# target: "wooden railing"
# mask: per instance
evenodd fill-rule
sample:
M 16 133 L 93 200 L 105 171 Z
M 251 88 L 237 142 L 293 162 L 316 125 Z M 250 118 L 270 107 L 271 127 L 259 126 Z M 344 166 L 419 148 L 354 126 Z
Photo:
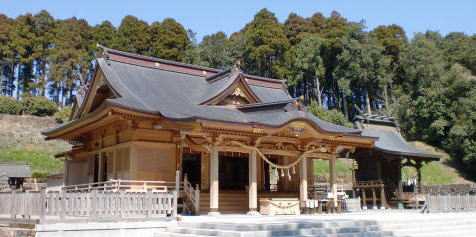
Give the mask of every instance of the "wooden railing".
M 154 192 L 150 191 L 143 193 L 132 193 L 123 191 L 115 192 L 93 190 L 90 192 L 35 192 L 17 193 L 13 192 L 9 193 L 0 193 L 0 215 L 6 215 L 13 219 L 19 218 L 26 219 L 40 219 L 40 221 L 48 219 L 63 220 L 70 218 L 100 219 L 105 218 L 146 218 L 155 217 L 176 216 L 177 212 L 177 192 Z
M 455 194 L 443 195 L 437 194 L 435 195 L 431 194 L 426 196 L 426 201 L 424 211 L 431 212 L 445 212 L 468 211 L 476 211 L 476 195 L 464 194 Z
M 183 195 L 184 201 L 184 208 L 185 208 L 195 214 L 199 214 L 200 210 L 200 191 L 198 183 L 195 188 L 192 185 L 188 180 L 186 173 L 184 176 L 183 189 L 184 197 Z
M 62 190 L 66 192 L 90 192 L 94 190 L 103 191 L 108 191 L 117 192 L 121 191 L 132 192 L 145 192 L 149 191 L 156 192 L 165 192 L 175 190 L 176 182 L 158 181 L 151 181 L 129 180 L 117 180 L 111 179 L 111 180 L 103 182 L 90 183 L 73 185 L 63 187 Z

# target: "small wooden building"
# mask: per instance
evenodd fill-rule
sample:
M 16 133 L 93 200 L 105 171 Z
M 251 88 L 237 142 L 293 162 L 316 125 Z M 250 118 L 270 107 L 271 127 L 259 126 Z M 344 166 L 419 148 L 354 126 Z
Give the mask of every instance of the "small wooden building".
M 44 133 L 48 139 L 62 139 L 74 144 L 73 149 L 65 154 L 65 185 L 100 182 L 115 179 L 128 180 L 175 181 L 176 171 L 180 172 L 182 179 L 187 175 L 187 184 L 200 192 L 200 213 L 230 212 L 238 213 L 257 210 L 259 197 L 294 197 L 306 202 L 308 196 L 307 183 L 313 180 L 313 159 L 324 159 L 329 161 L 331 173 L 330 181 L 333 200 L 337 199 L 334 167 L 336 159 L 359 148 L 370 148 L 374 146 L 375 138 L 362 136 L 360 130 L 340 126 L 323 121 L 307 112 L 298 100 L 291 98 L 283 81 L 246 74 L 237 67 L 225 71 L 181 63 L 124 52 L 103 47 L 103 56 L 97 59 L 97 68 L 93 80 L 78 94 L 71 121 Z
M 388 206 L 393 203 L 411 201 L 410 199 L 415 199 L 415 193 L 418 193 L 422 182 L 421 169 L 423 163 L 439 160 L 439 156 L 434 154 L 423 151 L 411 145 L 402 137 L 397 123 L 394 118 L 387 116 L 365 114 L 356 116 L 355 123 L 358 128 L 362 131 L 362 135 L 374 137 L 378 138 L 374 148 L 358 148 L 352 156 L 357 161 L 357 167 L 354 188 L 359 190 L 365 205 L 374 206 L 377 199 L 381 206 Z M 417 173 L 416 186 L 412 194 L 403 192 L 402 185 L 402 167 L 409 166 L 416 168 Z
M 7 190 L 15 190 L 22 189 L 26 178 L 31 178 L 32 174 L 30 166 L 22 164 L 0 163 L 0 190 L 4 189 Z

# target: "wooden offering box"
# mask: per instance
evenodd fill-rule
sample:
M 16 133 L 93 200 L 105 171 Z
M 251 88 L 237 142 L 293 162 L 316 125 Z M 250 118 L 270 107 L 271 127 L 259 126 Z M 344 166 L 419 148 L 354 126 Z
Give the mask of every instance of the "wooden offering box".
M 299 199 L 297 198 L 261 198 L 259 204 L 260 202 L 260 213 L 263 215 L 299 215 L 300 213 L 300 206 Z

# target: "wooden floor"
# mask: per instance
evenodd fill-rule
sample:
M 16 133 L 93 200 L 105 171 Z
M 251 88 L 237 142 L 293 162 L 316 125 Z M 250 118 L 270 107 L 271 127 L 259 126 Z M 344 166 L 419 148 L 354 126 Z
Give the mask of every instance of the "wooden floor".
M 220 190 L 219 195 L 219 212 L 223 214 L 246 214 L 249 210 L 249 203 L 248 192 L 242 191 L 224 191 Z M 259 192 L 258 195 L 258 200 L 261 198 L 281 197 L 292 198 L 299 198 L 299 192 L 292 193 L 280 192 Z M 210 194 L 207 192 L 200 192 L 200 213 L 205 214 L 209 212 L 210 198 Z

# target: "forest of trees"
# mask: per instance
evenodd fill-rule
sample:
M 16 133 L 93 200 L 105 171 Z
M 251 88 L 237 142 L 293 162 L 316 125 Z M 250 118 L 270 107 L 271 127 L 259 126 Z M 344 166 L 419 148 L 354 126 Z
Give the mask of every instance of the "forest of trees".
M 27 96 L 45 96 L 61 107 L 71 105 L 76 90 L 91 78 L 98 43 L 113 48 L 173 60 L 224 69 L 231 67 L 239 59 L 242 69 L 247 73 L 286 80 L 291 96 L 303 98 L 303 102 L 313 111 L 333 110 L 326 114 L 342 124 L 352 120 L 355 114 L 369 111 L 395 116 L 407 138 L 411 140 L 421 140 L 448 151 L 457 163 L 464 165 L 469 173 L 476 170 L 476 36 L 457 32 L 444 35 L 434 32 L 416 33 L 409 39 L 403 28 L 397 25 L 382 25 L 368 31 L 364 22 L 351 22 L 336 12 L 327 17 L 318 12 L 308 18 L 291 13 L 284 22 L 280 22 L 272 12 L 262 8 L 241 30 L 230 35 L 220 32 L 206 36 L 198 43 L 193 31 L 186 29 L 178 22 L 170 18 L 150 24 L 133 16 L 124 17 L 118 28 L 106 21 L 94 26 L 81 19 L 54 19 L 46 10 L 35 14 L 25 14 L 12 19 L 0 13 L 0 95 L 11 96 L 19 100 Z

